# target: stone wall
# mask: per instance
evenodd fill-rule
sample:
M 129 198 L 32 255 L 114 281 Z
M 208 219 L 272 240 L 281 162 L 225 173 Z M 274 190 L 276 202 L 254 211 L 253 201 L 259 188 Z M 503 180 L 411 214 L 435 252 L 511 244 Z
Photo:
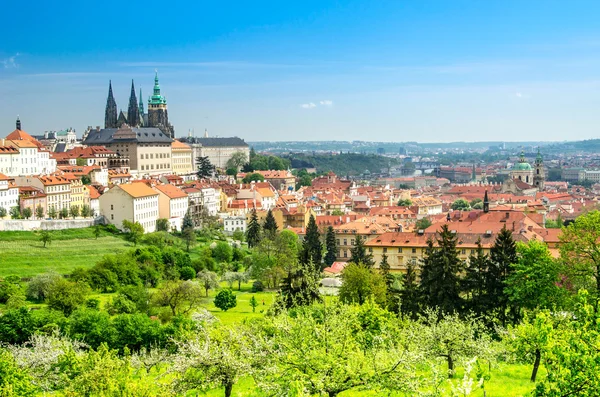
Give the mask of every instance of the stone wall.
M 0 220 L 0 231 L 22 231 L 45 230 L 58 230 L 80 228 L 85 228 L 102 223 L 103 217 L 99 217 L 95 219 L 58 220 Z

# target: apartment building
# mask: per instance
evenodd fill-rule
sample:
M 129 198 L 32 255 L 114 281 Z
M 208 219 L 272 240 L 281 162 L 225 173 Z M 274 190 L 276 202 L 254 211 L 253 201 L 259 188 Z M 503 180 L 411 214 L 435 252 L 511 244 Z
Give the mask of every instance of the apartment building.
M 159 218 L 168 219 L 172 228 L 181 231 L 183 220 L 188 210 L 189 201 L 188 196 L 182 189 L 170 184 L 156 185 L 153 189 L 159 193 Z
M 11 208 L 19 205 L 19 190 L 12 179 L 12 178 L 0 173 L 0 208 L 3 208 L 6 212 L 8 214 Z
M 159 193 L 143 183 L 124 183 L 113 187 L 99 197 L 100 213 L 110 223 L 121 229 L 123 221 L 139 222 L 143 227 L 145 232 L 154 232 L 156 229 L 156 221 L 159 217 Z
M 193 173 L 195 170 L 193 164 L 192 149 L 189 145 L 176 140 L 172 142 L 172 165 L 173 173 L 179 175 L 183 175 Z
M 63 209 L 69 210 L 71 205 L 71 180 L 61 175 L 43 175 L 39 176 L 23 176 L 15 177 L 15 181 L 18 187 L 27 186 L 31 186 L 40 189 L 47 196 L 46 203 L 47 207 L 45 209 L 46 213 L 50 212 L 52 209 L 57 212 L 61 211 Z

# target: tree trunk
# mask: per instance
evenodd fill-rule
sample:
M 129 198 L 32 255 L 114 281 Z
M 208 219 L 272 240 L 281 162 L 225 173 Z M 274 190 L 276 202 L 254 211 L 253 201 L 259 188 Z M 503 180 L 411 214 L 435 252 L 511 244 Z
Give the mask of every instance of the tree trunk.
M 454 374 L 454 364 L 453 359 L 451 354 L 448 354 L 447 356 L 448 368 L 448 376 L 449 378 L 453 378 Z
M 530 381 L 535 383 L 538 370 L 540 363 L 541 357 L 541 353 L 539 349 L 536 349 L 535 354 L 535 359 L 533 368 Z
M 238 280 L 238 291 L 241 291 L 241 280 Z
M 329 397 L 334 397 L 338 395 L 338 392 L 336 391 L 329 391 L 328 394 Z
M 233 383 L 231 382 L 227 382 L 225 385 L 225 397 L 230 397 L 232 393 Z

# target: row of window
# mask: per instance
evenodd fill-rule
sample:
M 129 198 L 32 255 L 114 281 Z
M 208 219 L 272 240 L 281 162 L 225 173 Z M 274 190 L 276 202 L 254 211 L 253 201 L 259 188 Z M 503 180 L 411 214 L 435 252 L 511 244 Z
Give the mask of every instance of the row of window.
M 146 153 L 144 154 L 140 154 L 140 158 L 141 160 L 146 159 L 154 159 L 154 153 Z M 156 156 L 157 159 L 169 158 L 171 157 L 170 153 L 157 153 Z
M 158 164 L 156 165 L 156 169 L 168 169 L 170 168 L 170 164 L 168 163 L 161 163 L 163 164 Z M 150 164 L 152 165 L 145 165 L 147 166 L 141 165 L 141 170 L 154 170 L 155 168 L 154 164 Z

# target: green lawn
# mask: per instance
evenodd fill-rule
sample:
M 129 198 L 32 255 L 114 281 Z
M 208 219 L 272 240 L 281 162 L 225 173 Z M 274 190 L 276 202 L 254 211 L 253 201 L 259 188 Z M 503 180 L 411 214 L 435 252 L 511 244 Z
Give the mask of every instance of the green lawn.
M 86 229 L 74 229 L 50 232 L 52 236 L 52 241 L 45 249 L 39 239 L 39 234 L 31 232 L 0 232 L 0 277 L 15 275 L 22 277 L 28 277 L 48 271 L 55 271 L 61 274 L 66 274 L 75 268 L 80 267 L 86 268 L 93 266 L 103 255 L 129 249 L 131 245 L 119 237 L 103 232 L 97 240 L 93 234 L 93 228 Z

